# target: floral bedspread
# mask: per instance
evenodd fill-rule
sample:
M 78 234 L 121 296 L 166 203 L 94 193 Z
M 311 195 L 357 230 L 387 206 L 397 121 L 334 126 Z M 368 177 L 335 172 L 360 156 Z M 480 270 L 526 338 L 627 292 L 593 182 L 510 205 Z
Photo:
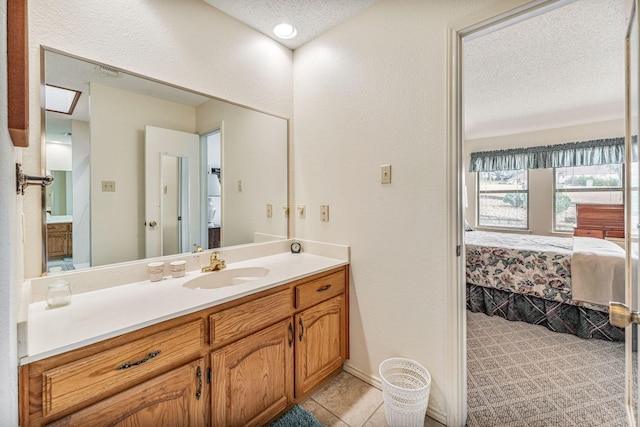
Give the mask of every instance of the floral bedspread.
M 543 298 L 547 300 L 577 304 L 571 300 L 571 259 L 573 244 L 573 238 L 489 232 L 475 231 L 465 233 L 466 255 L 466 283 Z

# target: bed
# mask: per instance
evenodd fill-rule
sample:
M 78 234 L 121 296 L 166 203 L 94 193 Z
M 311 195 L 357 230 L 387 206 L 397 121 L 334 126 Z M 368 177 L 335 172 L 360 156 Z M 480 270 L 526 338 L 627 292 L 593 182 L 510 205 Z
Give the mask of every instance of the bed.
M 467 310 L 545 326 L 552 331 L 568 333 L 584 338 L 595 338 L 614 341 L 624 340 L 624 330 L 613 326 L 608 321 L 608 302 L 613 300 L 624 301 L 624 250 L 614 243 L 607 240 L 587 237 L 562 237 L 476 231 L 465 232 L 466 262 Z

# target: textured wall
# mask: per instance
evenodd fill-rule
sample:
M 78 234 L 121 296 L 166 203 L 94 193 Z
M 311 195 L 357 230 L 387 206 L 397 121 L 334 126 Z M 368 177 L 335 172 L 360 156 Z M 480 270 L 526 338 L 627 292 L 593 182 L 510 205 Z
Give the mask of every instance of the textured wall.
M 292 52 L 274 41 L 199 0 L 161 1 L 141 1 L 115 0 L 106 2 L 73 0 L 65 1 L 44 0 L 29 3 L 30 10 L 31 146 L 24 155 L 31 174 L 40 169 L 39 118 L 40 45 L 46 46 L 181 86 L 286 117 L 292 117 Z M 25 253 L 25 278 L 40 275 L 40 199 L 34 191 L 24 199 L 27 218 Z
M 453 336 L 448 334 L 448 287 L 456 284 L 446 282 L 447 255 L 443 249 L 447 240 L 446 219 L 446 85 L 447 25 L 495 2 L 491 0 L 432 0 L 383 0 L 294 52 L 295 203 L 307 204 L 307 219 L 295 221 L 296 237 L 351 245 L 352 267 L 351 300 L 351 368 L 365 376 L 378 377 L 378 364 L 388 357 L 401 356 L 418 360 L 430 370 L 433 376 L 430 410 L 432 415 L 445 420 L 449 397 L 457 392 L 448 349 Z M 384 164 L 392 164 L 392 184 L 380 185 L 380 166 Z M 330 204 L 330 223 L 319 222 L 320 204 Z

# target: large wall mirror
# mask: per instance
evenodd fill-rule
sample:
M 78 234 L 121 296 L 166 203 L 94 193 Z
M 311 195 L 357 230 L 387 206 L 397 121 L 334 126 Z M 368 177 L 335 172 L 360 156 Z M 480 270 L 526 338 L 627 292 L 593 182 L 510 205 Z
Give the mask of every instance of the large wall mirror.
M 45 168 L 56 180 L 46 191 L 47 234 L 43 242 L 47 256 L 42 268 L 53 271 L 84 268 L 192 251 L 194 244 L 206 249 L 288 238 L 288 182 L 288 123 L 285 119 L 217 99 L 43 47 L 42 53 L 45 85 L 44 118 Z

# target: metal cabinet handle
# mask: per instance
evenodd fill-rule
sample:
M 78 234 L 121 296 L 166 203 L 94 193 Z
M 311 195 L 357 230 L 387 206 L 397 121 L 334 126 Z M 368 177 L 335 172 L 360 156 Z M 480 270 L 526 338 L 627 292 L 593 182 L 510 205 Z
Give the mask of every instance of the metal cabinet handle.
M 196 393 L 196 399 L 199 400 L 201 396 L 202 392 L 203 381 L 202 380 L 202 372 L 200 366 L 198 366 L 196 372 L 196 376 L 198 380 L 198 385 Z
M 149 226 L 152 228 L 157 226 L 157 222 L 155 220 L 151 220 L 149 223 Z
M 304 328 L 302 318 L 299 319 L 300 332 L 299 336 L 299 340 L 302 341 L 304 332 Z
M 289 331 L 289 342 L 288 340 L 289 347 L 291 347 L 293 343 L 294 339 L 294 335 L 293 326 L 291 322 L 290 322 L 288 327 Z
M 316 290 L 316 292 L 322 292 L 327 290 L 331 288 L 332 285 L 331 284 L 327 284 L 327 285 L 321 287 Z
M 160 354 L 162 352 L 159 350 L 158 350 L 151 352 L 149 355 L 142 359 L 138 361 L 134 362 L 126 362 L 116 367 L 116 370 L 122 370 L 130 368 L 134 366 L 137 366 L 142 364 L 146 362 Z

